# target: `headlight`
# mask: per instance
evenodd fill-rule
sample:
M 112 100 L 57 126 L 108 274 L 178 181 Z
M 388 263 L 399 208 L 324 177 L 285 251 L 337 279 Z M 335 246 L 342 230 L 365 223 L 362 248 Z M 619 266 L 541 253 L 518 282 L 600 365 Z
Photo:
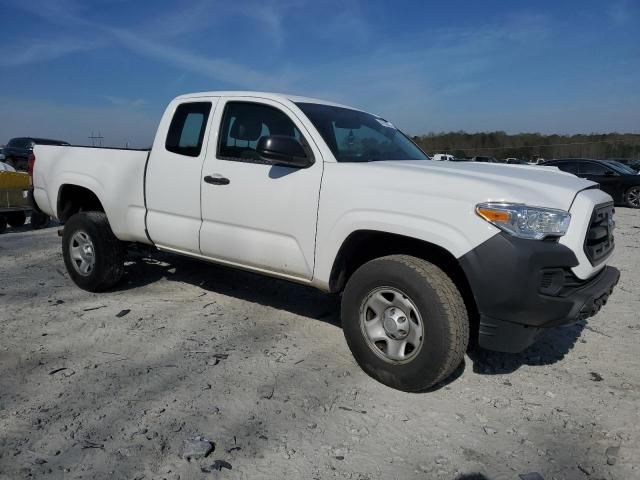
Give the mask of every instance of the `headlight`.
M 476 207 L 476 213 L 490 223 L 512 235 L 520 238 L 540 240 L 552 236 L 557 237 L 562 236 L 566 233 L 570 223 L 571 216 L 568 212 L 561 210 L 527 206 L 522 204 L 496 203 L 480 203 Z

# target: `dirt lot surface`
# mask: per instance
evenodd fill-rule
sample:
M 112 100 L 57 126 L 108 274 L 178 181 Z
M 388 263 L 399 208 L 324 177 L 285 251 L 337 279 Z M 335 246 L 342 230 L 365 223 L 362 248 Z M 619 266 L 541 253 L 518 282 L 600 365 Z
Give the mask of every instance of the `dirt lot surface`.
M 540 342 L 520 355 L 473 352 L 454 378 L 432 393 L 408 394 L 389 389 L 361 373 L 348 351 L 339 324 L 338 299 L 310 289 L 165 254 L 137 255 L 128 268 L 127 281 L 117 291 L 94 295 L 75 288 L 64 270 L 56 229 L 7 231 L 0 240 L 0 479 L 34 478 L 95 479 L 306 478 L 395 479 L 426 478 L 453 479 L 519 479 L 519 475 L 538 472 L 524 479 L 640 479 L 640 212 L 618 209 L 617 253 L 613 263 L 622 270 L 621 282 L 604 311 L 587 322 L 550 331 Z M 197 435 L 209 441 L 190 441 Z M 206 458 L 197 458 L 213 448 Z

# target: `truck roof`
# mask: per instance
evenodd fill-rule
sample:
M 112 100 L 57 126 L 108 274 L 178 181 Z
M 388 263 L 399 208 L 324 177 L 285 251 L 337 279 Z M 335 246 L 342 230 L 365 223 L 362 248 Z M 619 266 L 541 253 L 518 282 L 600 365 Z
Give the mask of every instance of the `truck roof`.
M 176 100 L 203 97 L 228 96 L 244 97 L 256 97 L 280 101 L 290 101 L 296 103 L 313 103 L 351 109 L 352 110 L 361 110 L 353 107 L 337 103 L 319 99 L 295 95 L 290 94 L 266 92 L 252 91 L 208 91 L 206 92 L 198 92 L 181 95 L 176 98 Z

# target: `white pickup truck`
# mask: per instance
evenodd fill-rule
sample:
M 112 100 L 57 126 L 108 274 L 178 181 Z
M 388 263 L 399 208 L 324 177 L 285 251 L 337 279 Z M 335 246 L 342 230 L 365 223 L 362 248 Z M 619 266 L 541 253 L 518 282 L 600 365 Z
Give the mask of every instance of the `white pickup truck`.
M 89 291 L 107 290 L 121 280 L 127 245 L 147 244 L 163 250 L 283 278 L 342 295 L 342 325 L 348 345 L 362 369 L 386 385 L 410 392 L 427 389 L 450 375 L 462 361 L 469 344 L 500 351 L 517 352 L 529 346 L 545 328 L 572 322 L 594 315 L 607 300 L 619 277 L 619 271 L 605 263 L 614 249 L 613 200 L 593 183 L 553 168 L 473 163 L 433 162 L 410 140 L 384 118 L 334 103 L 293 96 L 252 92 L 209 92 L 181 96 L 172 101 L 164 112 L 151 151 L 64 146 L 36 146 L 32 163 L 35 207 L 65 223 L 61 246 L 69 275 L 78 286 Z

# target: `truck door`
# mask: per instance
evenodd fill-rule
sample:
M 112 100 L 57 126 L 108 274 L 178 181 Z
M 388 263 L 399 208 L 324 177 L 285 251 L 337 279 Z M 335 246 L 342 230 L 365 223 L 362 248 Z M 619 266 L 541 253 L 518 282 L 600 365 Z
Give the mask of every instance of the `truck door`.
M 201 99 L 183 99 L 170 104 L 161 121 L 148 163 L 145 179 L 145 195 L 147 211 L 146 225 L 150 237 L 157 246 L 169 249 L 199 254 L 199 234 L 201 223 L 200 187 L 202 167 L 206 153 L 212 116 L 218 99 L 209 97 Z
M 200 234 L 200 246 L 202 255 L 222 262 L 310 281 L 313 274 L 316 228 L 319 195 L 323 165 L 320 153 L 305 128 L 293 112 L 279 102 L 243 97 L 221 100 L 214 119 L 214 125 L 220 125 L 217 144 L 210 143 L 205 160 L 201 181 L 203 222 Z M 296 138 L 316 161 L 309 168 L 295 168 L 275 165 L 261 159 L 255 150 L 260 136 L 283 135 Z

